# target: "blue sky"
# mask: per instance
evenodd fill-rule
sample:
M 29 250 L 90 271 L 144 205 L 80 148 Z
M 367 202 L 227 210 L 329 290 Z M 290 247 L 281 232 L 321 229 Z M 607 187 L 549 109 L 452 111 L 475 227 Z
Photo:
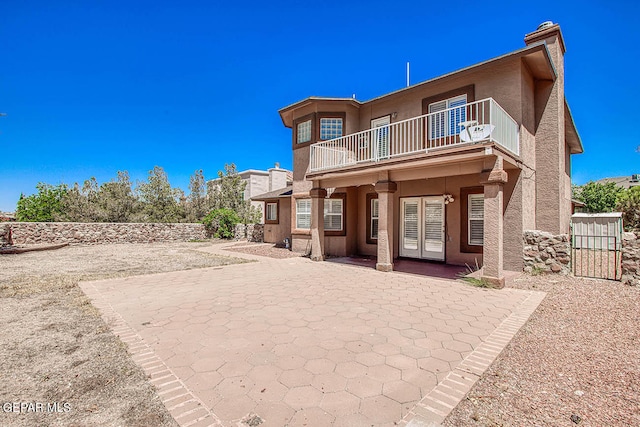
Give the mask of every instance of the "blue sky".
M 640 8 L 636 2 L 585 1 L 546 3 L 484 2 L 367 1 L 311 2 L 290 1 L 228 2 L 196 1 L 4 1 L 0 2 L 0 111 L 8 114 L 0 119 L 0 210 L 13 212 L 20 193 L 33 194 L 37 182 L 73 184 L 95 176 L 100 183 L 115 178 L 117 170 L 128 170 L 133 180 L 143 180 L 155 164 L 164 167 L 172 184 L 186 190 L 191 173 L 200 168 L 211 178 L 227 163 L 235 162 L 240 170 L 271 167 L 276 162 L 291 169 L 290 130 L 284 127 L 276 110 L 310 95 L 348 97 L 355 93 L 361 101 L 404 87 L 406 62 L 410 60 L 412 84 L 524 47 L 523 36 L 547 19 L 560 23 L 566 42 L 566 92 L 586 153 L 573 157 L 573 178 L 577 184 L 603 177 L 640 173 L 640 131 L 634 131 L 639 114 L 640 84 L 637 75 L 640 39 L 636 21 Z

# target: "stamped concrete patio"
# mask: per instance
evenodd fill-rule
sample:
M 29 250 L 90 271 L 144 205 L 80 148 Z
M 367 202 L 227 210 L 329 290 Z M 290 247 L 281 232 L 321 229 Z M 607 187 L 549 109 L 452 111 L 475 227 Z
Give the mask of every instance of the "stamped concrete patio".
M 109 326 L 128 344 L 135 361 L 149 373 L 151 381 L 176 420 L 183 426 L 330 426 L 425 426 L 442 421 L 525 322 L 545 294 L 508 289 L 498 290 L 479 289 L 459 282 L 401 273 L 383 273 L 368 268 L 296 258 L 276 260 L 246 255 L 260 261 L 252 263 L 83 283 L 82 287 L 102 313 Z M 227 255 L 220 244 L 206 250 Z

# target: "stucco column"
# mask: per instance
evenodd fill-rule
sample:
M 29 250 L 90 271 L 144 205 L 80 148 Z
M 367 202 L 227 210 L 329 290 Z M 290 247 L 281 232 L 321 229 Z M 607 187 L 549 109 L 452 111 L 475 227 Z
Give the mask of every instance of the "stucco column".
M 380 271 L 393 271 L 393 260 L 394 238 L 393 232 L 394 228 L 394 215 L 393 194 L 397 189 L 397 183 L 390 181 L 378 181 L 375 185 L 375 190 L 378 194 L 378 207 L 379 211 L 378 228 L 377 258 L 376 269 Z
M 502 169 L 503 163 L 501 157 L 498 157 L 491 171 L 483 174 L 481 178 L 481 182 L 484 187 L 484 229 L 483 252 L 483 274 L 481 278 L 499 287 L 504 287 L 503 258 L 503 243 L 504 225 L 503 202 L 503 187 L 507 180 L 507 173 Z
M 324 200 L 327 194 L 326 189 L 315 187 L 310 190 L 311 204 L 311 253 L 310 258 L 314 261 L 324 261 Z

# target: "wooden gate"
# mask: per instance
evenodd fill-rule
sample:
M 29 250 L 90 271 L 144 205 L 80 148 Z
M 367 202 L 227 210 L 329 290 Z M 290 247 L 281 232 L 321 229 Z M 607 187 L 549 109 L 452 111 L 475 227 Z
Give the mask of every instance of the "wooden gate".
M 571 233 L 572 255 L 572 266 L 574 275 L 579 276 L 617 280 L 621 278 L 622 213 L 601 213 L 597 214 L 577 213 L 572 216 Z

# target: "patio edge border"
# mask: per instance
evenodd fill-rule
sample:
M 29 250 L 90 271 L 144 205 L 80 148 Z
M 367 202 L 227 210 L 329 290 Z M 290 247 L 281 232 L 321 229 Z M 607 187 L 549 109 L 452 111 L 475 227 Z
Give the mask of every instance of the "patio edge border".
M 474 385 L 492 364 L 534 312 L 545 297 L 547 293 L 536 291 L 524 291 L 531 293 L 496 329 L 433 389 L 416 404 L 403 418 L 398 425 L 405 427 L 434 427 L 439 426 L 451 412 L 465 397 Z
M 155 387 L 160 399 L 171 415 L 181 427 L 222 427 L 222 422 L 180 379 L 164 362 L 144 340 L 113 308 L 105 299 L 98 289 L 90 282 L 80 282 L 80 287 L 100 313 L 102 318 L 113 333 L 126 345 L 132 359 L 149 377 L 148 382 Z

